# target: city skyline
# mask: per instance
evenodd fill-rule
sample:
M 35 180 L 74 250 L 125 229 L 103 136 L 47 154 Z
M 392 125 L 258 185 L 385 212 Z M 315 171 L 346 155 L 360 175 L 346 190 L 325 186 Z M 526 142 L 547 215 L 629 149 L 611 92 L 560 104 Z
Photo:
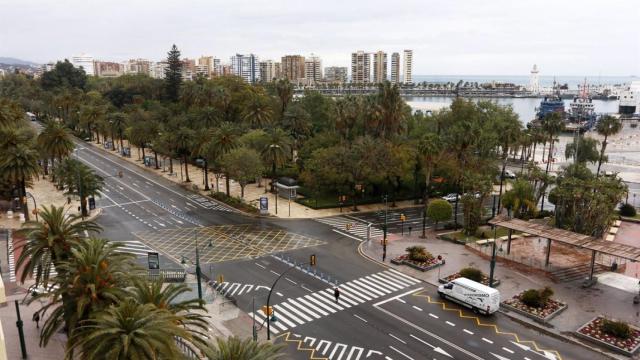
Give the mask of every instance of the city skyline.
M 100 15 L 95 15 L 94 5 L 71 0 L 65 7 L 28 1 L 3 7 L 6 12 L 5 26 L 0 30 L 0 56 L 8 56 L 41 63 L 85 53 L 106 61 L 122 61 L 133 58 L 163 59 L 172 44 L 176 43 L 185 57 L 195 58 L 204 54 L 226 59 L 237 53 L 255 53 L 262 59 L 278 59 L 284 54 L 318 54 L 323 60 L 323 66 L 349 66 L 351 53 L 356 49 L 373 52 L 381 49 L 389 54 L 407 49 L 414 50 L 413 74 L 453 74 L 510 75 L 527 73 L 535 62 L 548 74 L 569 75 L 640 75 L 640 44 L 634 37 L 633 20 L 640 12 L 632 1 L 622 1 L 613 6 L 594 1 L 580 6 L 585 9 L 580 17 L 564 16 L 576 5 L 567 3 L 537 2 L 535 9 L 522 3 L 513 4 L 504 1 L 490 2 L 479 8 L 465 6 L 466 1 L 458 1 L 453 4 L 427 4 L 420 2 L 406 1 L 396 7 L 397 11 L 389 12 L 388 3 L 364 8 L 357 3 L 339 4 L 345 10 L 336 15 L 331 4 L 327 4 L 313 17 L 299 16 L 307 10 L 302 4 L 287 2 L 277 10 L 261 2 L 246 6 L 229 4 L 222 7 L 206 3 L 168 4 L 148 8 L 141 2 L 127 2 L 127 6 L 119 6 L 119 0 L 101 8 Z M 532 11 L 544 11 L 549 6 L 555 10 L 533 20 L 526 20 Z M 73 17 L 66 13 L 67 5 L 74 8 Z M 610 56 L 623 50 L 628 55 L 621 57 Z M 352 7 L 361 9 L 364 13 L 348 11 Z M 212 16 L 193 17 L 194 13 Z

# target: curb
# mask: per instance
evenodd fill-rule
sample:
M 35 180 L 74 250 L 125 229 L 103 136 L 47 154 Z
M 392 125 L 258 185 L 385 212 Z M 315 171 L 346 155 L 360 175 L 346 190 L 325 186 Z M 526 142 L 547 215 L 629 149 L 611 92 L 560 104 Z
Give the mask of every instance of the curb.
M 576 339 L 551 330 L 550 329 L 539 324 L 527 321 L 513 315 L 501 308 L 497 311 L 513 321 L 525 326 L 535 329 L 546 335 L 553 337 L 557 339 L 571 343 L 574 345 L 581 346 L 590 350 L 598 353 L 612 360 L 618 360 L 619 358 L 613 356 L 609 353 L 599 348 L 596 348 L 586 344 Z M 402 271 L 388 265 L 378 260 L 373 258 L 364 252 L 362 248 L 365 242 L 361 242 L 357 249 L 359 255 L 370 261 L 389 269 L 393 269 L 402 272 Z M 423 279 L 417 279 L 423 282 L 436 287 L 440 285 Z

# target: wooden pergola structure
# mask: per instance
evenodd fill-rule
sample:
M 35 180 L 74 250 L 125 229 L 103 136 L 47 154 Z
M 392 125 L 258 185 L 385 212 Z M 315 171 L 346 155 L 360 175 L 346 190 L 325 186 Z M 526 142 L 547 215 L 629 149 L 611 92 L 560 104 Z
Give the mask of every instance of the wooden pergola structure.
M 590 266 L 589 282 L 593 282 L 593 278 L 595 267 L 596 252 L 625 259 L 633 262 L 640 261 L 640 248 L 628 245 L 616 243 L 599 239 L 594 237 L 573 232 L 548 225 L 508 217 L 503 215 L 499 215 L 490 220 L 489 224 L 509 229 L 509 235 L 513 231 L 517 231 L 533 235 L 547 239 L 547 250 L 545 260 L 545 266 L 549 266 L 549 259 L 551 251 L 551 242 L 555 241 L 582 249 L 590 250 L 592 254 Z M 511 236 L 509 236 L 508 251 L 510 248 Z

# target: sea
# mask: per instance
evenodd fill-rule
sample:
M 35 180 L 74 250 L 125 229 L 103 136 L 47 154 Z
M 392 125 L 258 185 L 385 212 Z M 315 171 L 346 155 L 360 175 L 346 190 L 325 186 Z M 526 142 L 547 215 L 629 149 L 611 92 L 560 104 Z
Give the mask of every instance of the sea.
M 589 85 L 618 85 L 629 84 L 634 80 L 640 79 L 634 76 L 539 76 L 539 82 L 542 87 L 553 86 L 554 78 L 557 84 L 567 84 L 570 90 L 578 90 L 578 84 L 582 84 L 586 80 Z M 525 86 L 529 84 L 529 76 L 509 76 L 499 75 L 489 76 L 467 75 L 414 75 L 414 82 L 443 83 L 451 82 L 456 83 L 460 81 L 468 82 L 489 83 L 493 81 L 498 82 L 512 83 Z M 493 101 L 500 105 L 511 105 L 524 125 L 535 118 L 536 109 L 540 104 L 541 98 L 484 98 L 471 98 L 475 100 L 488 100 Z M 441 97 L 425 96 L 423 97 L 406 97 L 405 99 L 413 110 L 433 111 L 448 107 L 453 102 L 453 97 Z M 595 111 L 599 113 L 618 113 L 618 100 L 593 100 Z M 570 107 L 571 99 L 566 99 L 565 104 L 567 111 Z

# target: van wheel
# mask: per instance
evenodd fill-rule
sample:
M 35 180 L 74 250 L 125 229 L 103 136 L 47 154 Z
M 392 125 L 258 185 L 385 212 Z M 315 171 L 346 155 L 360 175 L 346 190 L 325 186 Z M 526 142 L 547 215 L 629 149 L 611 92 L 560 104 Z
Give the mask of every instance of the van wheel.
M 446 295 L 444 293 L 440 292 L 438 292 L 439 297 L 442 299 L 446 299 Z
M 474 307 L 472 307 L 472 312 L 475 314 L 479 314 L 479 312 L 478 308 Z

